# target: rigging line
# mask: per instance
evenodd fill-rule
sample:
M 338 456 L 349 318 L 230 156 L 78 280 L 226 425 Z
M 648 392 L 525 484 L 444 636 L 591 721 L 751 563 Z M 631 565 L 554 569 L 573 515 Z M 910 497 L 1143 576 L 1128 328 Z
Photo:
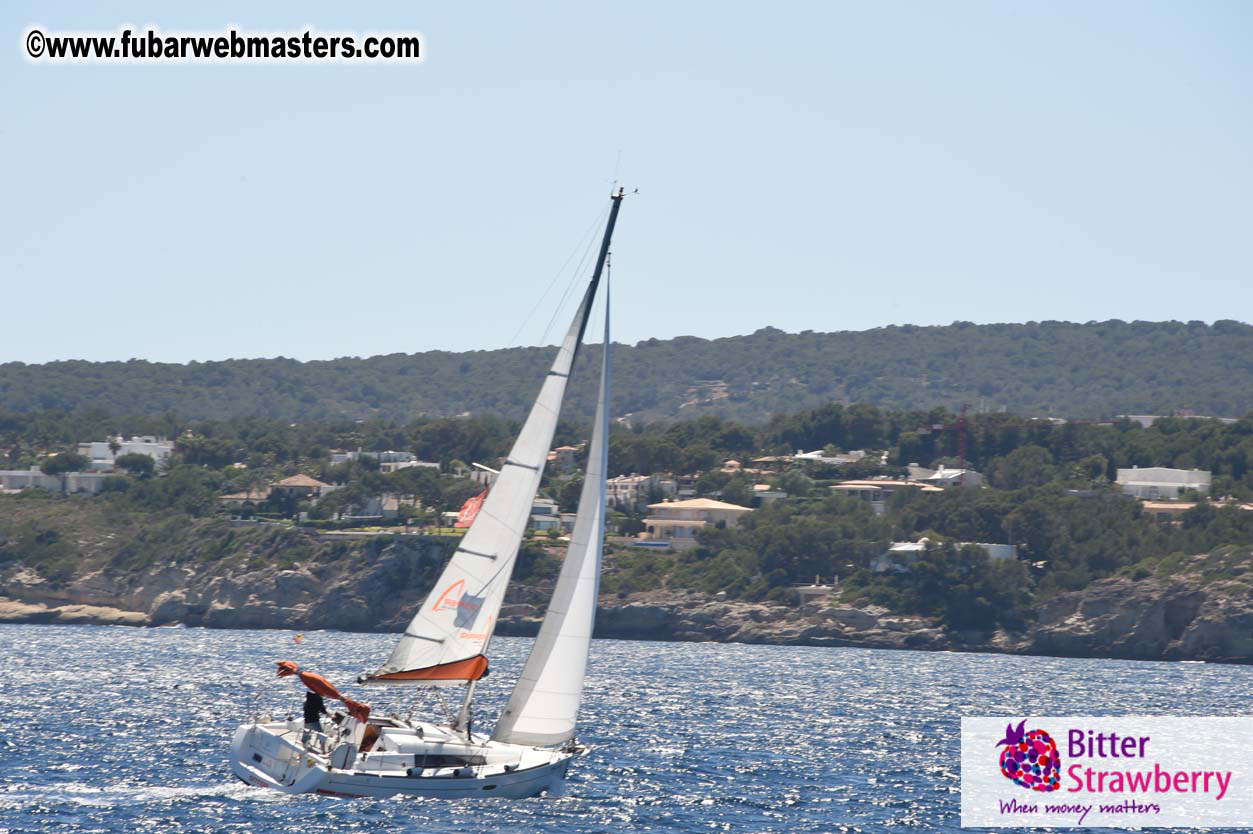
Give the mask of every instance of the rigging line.
M 439 705 L 439 706 L 450 726 L 453 722 L 453 713 L 449 710 L 442 697 L 442 694 L 439 687 L 430 687 Z
M 521 323 L 509 343 L 509 347 L 518 347 L 518 339 L 523 330 L 533 317 L 558 281 L 587 239 L 594 239 L 594 231 L 601 223 L 609 208 L 602 208 L 586 231 L 580 236 L 564 262 L 554 275 L 549 284 L 530 311 Z
M 596 240 L 594 235 L 589 237 L 583 255 L 572 273 L 571 278 L 541 336 L 540 345 L 545 343 L 552 328 L 555 324 L 574 288 L 581 285 L 584 274 L 584 269 L 588 262 Z

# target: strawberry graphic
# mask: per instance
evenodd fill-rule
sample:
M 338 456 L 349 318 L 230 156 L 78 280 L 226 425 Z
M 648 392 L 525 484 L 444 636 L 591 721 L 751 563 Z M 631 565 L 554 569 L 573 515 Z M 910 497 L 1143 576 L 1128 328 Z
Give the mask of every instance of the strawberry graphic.
M 1024 720 L 1015 728 L 1008 723 L 1005 737 L 996 746 L 1007 745 L 1001 752 L 999 763 L 1002 774 L 1016 784 L 1033 791 L 1051 792 L 1059 789 L 1060 758 L 1056 744 L 1046 730 L 1034 729 L 1024 733 L 1026 721 Z

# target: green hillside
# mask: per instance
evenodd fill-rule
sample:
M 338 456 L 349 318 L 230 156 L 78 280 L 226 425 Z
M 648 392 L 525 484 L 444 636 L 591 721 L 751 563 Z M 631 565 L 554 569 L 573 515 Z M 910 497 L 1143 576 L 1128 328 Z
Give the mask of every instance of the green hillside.
M 1120 413 L 1170 413 L 1181 410 L 1214 415 L 1242 415 L 1253 409 L 1253 326 L 1238 322 L 1114 322 L 1080 324 L 1057 322 L 978 325 L 960 322 L 941 327 L 895 326 L 860 332 L 788 334 L 768 327 L 749 335 L 710 340 L 686 337 L 620 346 L 616 354 L 614 411 L 648 420 L 716 414 L 751 422 L 836 401 L 897 409 L 956 408 L 963 403 L 1022 414 L 1102 419 Z M 434 352 L 303 362 L 282 358 L 171 363 L 62 361 L 40 365 L 0 363 L 0 409 L 12 412 L 97 410 L 114 414 L 173 414 L 192 419 L 254 415 L 286 420 L 459 415 L 468 411 L 520 418 L 530 405 L 553 348 L 461 352 Z M 579 363 L 567 405 L 569 416 L 588 416 L 594 396 L 592 373 L 600 346 L 590 346 Z

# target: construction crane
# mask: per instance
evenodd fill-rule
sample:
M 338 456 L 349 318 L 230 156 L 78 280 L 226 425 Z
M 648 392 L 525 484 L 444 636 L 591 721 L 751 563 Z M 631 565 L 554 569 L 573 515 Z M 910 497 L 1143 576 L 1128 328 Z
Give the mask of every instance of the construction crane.
M 967 435 L 968 423 L 967 415 L 968 409 L 968 404 L 963 404 L 957 420 L 952 423 L 944 424 L 932 424 L 931 429 L 938 432 L 951 431 L 956 431 L 960 472 L 959 479 L 959 486 L 965 486 L 966 478 Z

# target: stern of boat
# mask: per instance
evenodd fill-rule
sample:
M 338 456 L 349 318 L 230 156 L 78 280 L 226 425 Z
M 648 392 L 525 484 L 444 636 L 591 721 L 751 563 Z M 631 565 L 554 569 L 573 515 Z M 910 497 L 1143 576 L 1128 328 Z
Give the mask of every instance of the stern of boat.
M 289 793 L 303 793 L 317 790 L 326 780 L 327 770 L 305 753 L 300 741 L 300 730 L 286 723 L 251 723 L 238 727 L 231 742 L 231 767 L 235 776 L 248 784 Z

